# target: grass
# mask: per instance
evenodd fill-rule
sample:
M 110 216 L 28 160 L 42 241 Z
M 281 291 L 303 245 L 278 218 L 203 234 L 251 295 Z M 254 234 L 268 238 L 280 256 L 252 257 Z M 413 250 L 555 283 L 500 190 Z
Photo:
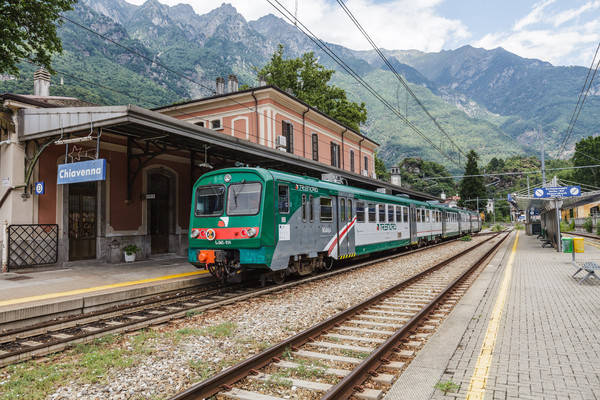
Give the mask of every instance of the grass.
M 279 374 L 274 374 L 269 377 L 264 383 L 265 386 L 271 388 L 278 387 L 291 388 L 293 384 L 292 380 L 286 379 L 288 377 L 283 373 L 277 373 Z
M 78 344 L 73 347 L 72 357 L 68 358 L 57 355 L 48 356 L 44 362 L 29 361 L 6 367 L 4 375 L 10 378 L 0 383 L 0 391 L 3 400 L 21 399 L 36 400 L 46 398 L 61 385 L 74 380 L 83 383 L 92 383 L 103 382 L 112 371 L 129 367 L 134 363 L 136 354 L 145 350 L 142 344 L 145 340 L 141 340 L 130 349 L 126 350 L 114 346 L 123 338 L 119 335 L 109 335 L 87 344 Z
M 455 392 L 460 386 L 450 380 L 449 381 L 439 382 L 434 385 L 434 388 L 441 390 L 444 394 L 444 395 L 448 393 L 449 392 Z
M 342 349 L 341 351 L 343 355 L 350 357 L 361 359 L 366 359 L 369 355 L 369 353 L 356 351 L 354 350 Z
M 215 373 L 216 371 L 207 361 L 201 360 L 192 360 L 188 363 L 192 369 L 198 373 L 200 381 L 204 381 Z
M 471 241 L 472 239 L 471 235 L 467 234 L 463 236 L 462 236 L 460 240 L 463 241 Z
M 216 338 L 232 337 L 234 331 L 237 327 L 235 323 L 230 322 L 226 322 L 221 324 L 207 327 L 202 329 L 201 333 Z
M 501 231 L 503 229 L 501 225 L 499 224 L 494 225 L 491 229 L 492 231 L 497 232 Z

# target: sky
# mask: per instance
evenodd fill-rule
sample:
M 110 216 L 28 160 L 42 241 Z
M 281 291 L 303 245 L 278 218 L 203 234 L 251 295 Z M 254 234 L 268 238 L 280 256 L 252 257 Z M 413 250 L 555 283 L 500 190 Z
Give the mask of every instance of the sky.
M 540 59 L 558 66 L 571 65 L 590 67 L 600 40 L 600 0 L 542 0 L 538 1 L 518 0 L 342 0 L 379 48 L 399 50 L 417 50 L 432 52 L 455 49 L 467 44 L 487 49 L 501 47 L 522 57 Z M 250 22 L 270 13 L 283 18 L 282 14 L 272 4 L 281 9 L 285 8 L 322 40 L 357 50 L 369 50 L 371 46 L 343 10 L 336 0 L 225 0 L 230 4 Z M 224 0 L 158 0 L 171 6 L 182 2 L 190 4 L 198 14 L 205 14 L 221 5 Z M 126 0 L 134 4 L 141 4 L 146 0 Z

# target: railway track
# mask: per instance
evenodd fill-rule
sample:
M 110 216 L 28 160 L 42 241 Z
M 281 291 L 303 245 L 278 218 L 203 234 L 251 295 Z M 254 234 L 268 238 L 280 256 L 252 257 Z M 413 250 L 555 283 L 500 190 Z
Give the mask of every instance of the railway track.
M 323 279 L 382 261 L 432 249 L 438 246 L 449 245 L 451 241 L 400 253 L 395 253 L 384 258 L 359 262 L 314 276 L 305 277 L 275 286 L 255 288 L 245 288 L 240 285 L 221 285 L 209 284 L 194 291 L 189 290 L 159 296 L 155 299 L 146 300 L 72 317 L 66 317 L 21 328 L 0 332 L 0 367 L 16 363 L 40 356 L 61 351 L 77 343 L 87 343 L 106 335 L 133 331 L 184 317 L 188 314 L 219 307 L 252 297 L 282 290 L 319 279 Z
M 574 232 L 565 232 L 564 234 L 572 236 L 580 236 L 586 238 L 600 241 L 600 236 L 589 233 L 585 233 L 573 231 Z
M 477 270 L 496 250 L 508 235 L 504 233 L 501 238 L 498 234 L 404 281 L 399 284 L 288 339 L 243 362 L 228 369 L 172 397 L 171 400 L 186 400 L 210 398 L 227 399 L 281 400 L 285 398 L 320 399 L 379 399 L 414 355 L 471 284 Z

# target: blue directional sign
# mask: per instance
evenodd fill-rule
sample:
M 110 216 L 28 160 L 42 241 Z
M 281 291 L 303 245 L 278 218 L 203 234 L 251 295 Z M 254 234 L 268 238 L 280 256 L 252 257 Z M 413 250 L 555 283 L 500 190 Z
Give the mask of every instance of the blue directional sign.
M 45 182 L 36 182 L 34 185 L 34 193 L 37 195 L 41 195 L 45 194 Z
M 534 188 L 534 198 L 542 198 L 565 197 L 573 197 L 581 195 L 581 190 L 580 186 L 567 186 L 563 187 L 556 187 Z
M 58 170 L 57 184 L 64 184 L 97 181 L 106 179 L 106 159 L 96 159 L 98 160 L 85 161 L 59 165 Z

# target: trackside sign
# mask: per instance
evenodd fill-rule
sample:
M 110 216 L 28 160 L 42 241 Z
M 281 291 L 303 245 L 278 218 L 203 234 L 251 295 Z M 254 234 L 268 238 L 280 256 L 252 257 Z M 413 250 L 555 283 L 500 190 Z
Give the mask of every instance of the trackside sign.
M 567 186 L 563 187 L 556 187 L 534 188 L 534 198 L 540 198 L 563 197 L 572 197 L 581 196 L 581 190 L 580 186 Z
M 98 160 L 85 161 L 58 165 L 58 171 L 57 184 L 68 184 L 73 183 L 97 181 L 106 179 L 106 159 L 96 159 Z

